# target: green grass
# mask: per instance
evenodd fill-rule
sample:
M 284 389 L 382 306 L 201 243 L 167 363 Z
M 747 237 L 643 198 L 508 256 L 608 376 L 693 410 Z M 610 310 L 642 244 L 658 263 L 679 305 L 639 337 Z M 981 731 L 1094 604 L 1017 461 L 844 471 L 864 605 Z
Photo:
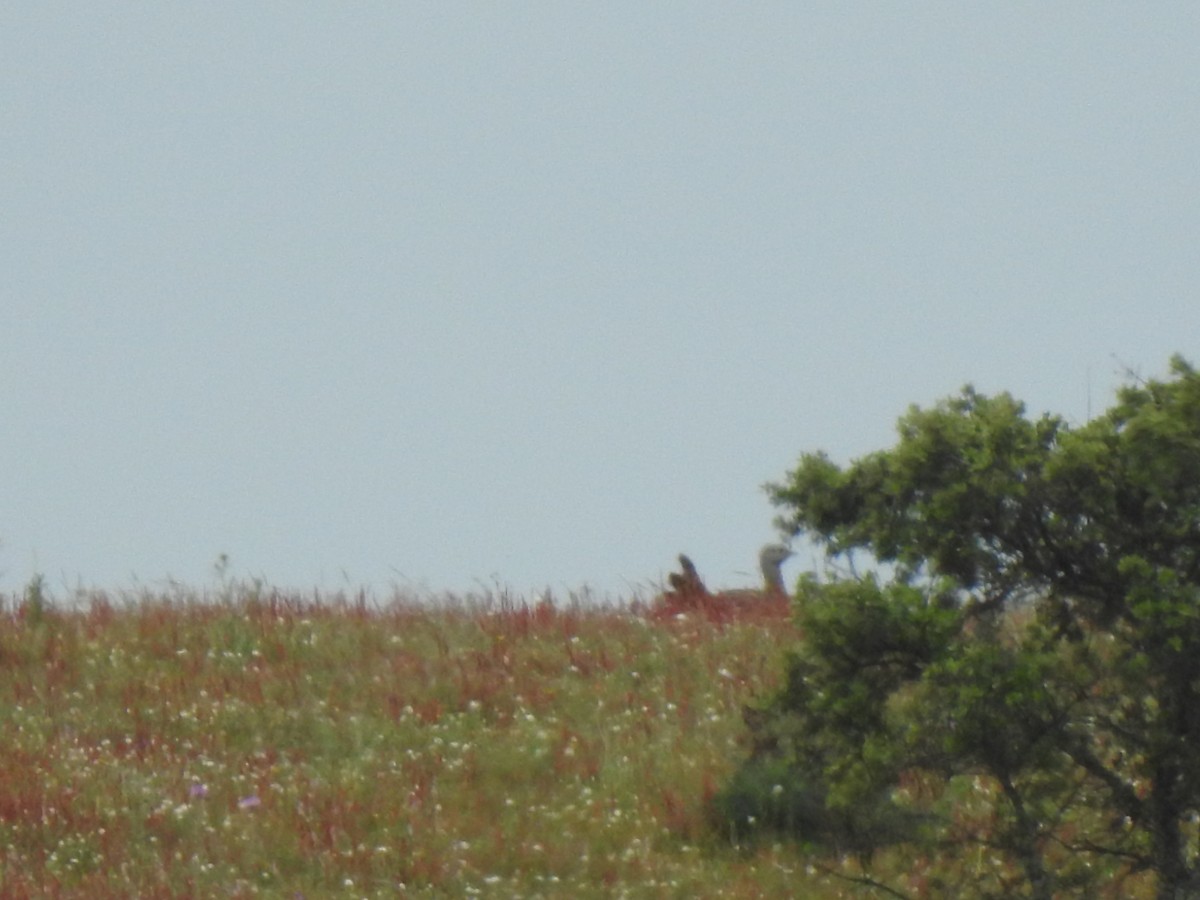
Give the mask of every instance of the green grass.
M 820 876 L 796 848 L 775 846 L 740 852 L 705 828 L 704 804 L 743 757 L 741 706 L 769 694 L 782 674 L 782 652 L 795 637 L 791 624 L 775 619 L 713 623 L 696 616 L 655 621 L 627 610 L 489 601 L 438 606 L 304 600 L 253 587 L 203 602 L 184 593 L 113 604 L 95 594 L 76 612 L 12 599 L 0 609 L 0 897 L 679 897 L 851 897 L 852 886 Z

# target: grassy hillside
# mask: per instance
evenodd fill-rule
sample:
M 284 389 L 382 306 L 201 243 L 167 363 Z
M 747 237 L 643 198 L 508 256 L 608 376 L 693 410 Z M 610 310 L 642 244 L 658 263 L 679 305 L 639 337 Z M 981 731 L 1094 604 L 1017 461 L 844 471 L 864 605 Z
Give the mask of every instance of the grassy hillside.
M 204 602 L 184 595 L 111 605 L 99 594 L 73 613 L 11 599 L 0 611 L 0 895 L 7 897 L 385 897 L 404 896 L 565 897 L 852 897 L 846 882 L 829 883 L 792 848 L 772 847 L 741 854 L 704 829 L 703 803 L 730 773 L 741 756 L 741 707 L 775 686 L 793 627 L 781 619 L 716 623 L 694 616 L 654 621 L 630 611 L 486 601 L 443 607 L 308 600 L 249 589 Z

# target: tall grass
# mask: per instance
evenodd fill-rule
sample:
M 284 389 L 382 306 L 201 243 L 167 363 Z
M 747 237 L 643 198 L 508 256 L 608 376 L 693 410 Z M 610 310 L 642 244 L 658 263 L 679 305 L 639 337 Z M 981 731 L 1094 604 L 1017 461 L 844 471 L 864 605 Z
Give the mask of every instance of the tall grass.
M 58 609 L 38 591 L 37 604 L 11 597 L 0 609 L 0 895 L 7 897 L 719 897 L 851 897 L 844 883 L 828 883 L 787 846 L 738 851 L 705 828 L 704 805 L 741 758 L 741 707 L 776 687 L 793 628 L 781 618 L 717 622 L 696 615 L 654 620 L 634 610 L 491 599 L 436 605 L 304 599 L 255 586 L 204 602 L 184 592 L 116 604 L 95 593 L 77 610 Z

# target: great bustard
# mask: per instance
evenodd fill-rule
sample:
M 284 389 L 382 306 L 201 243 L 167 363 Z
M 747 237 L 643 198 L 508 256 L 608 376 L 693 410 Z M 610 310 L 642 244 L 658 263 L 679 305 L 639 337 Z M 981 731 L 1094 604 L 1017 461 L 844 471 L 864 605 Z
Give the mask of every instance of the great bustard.
M 787 611 L 789 603 L 781 568 L 783 563 L 794 554 L 783 544 L 772 543 L 760 548 L 759 561 L 764 586 L 757 589 L 740 589 L 711 592 L 703 582 L 690 558 L 682 553 L 679 557 L 680 571 L 668 575 L 670 590 L 661 595 L 658 606 L 661 612 L 678 613 L 694 610 L 702 610 L 711 615 L 723 616 L 748 612 Z

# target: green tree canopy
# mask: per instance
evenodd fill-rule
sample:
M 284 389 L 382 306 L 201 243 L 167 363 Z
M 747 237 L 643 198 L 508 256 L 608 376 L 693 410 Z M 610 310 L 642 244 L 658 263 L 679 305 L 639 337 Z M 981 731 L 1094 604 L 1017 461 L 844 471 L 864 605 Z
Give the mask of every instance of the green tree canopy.
M 1151 871 L 1159 898 L 1200 897 L 1200 430 L 1200 376 L 1177 356 L 1166 379 L 1127 383 L 1107 413 L 1077 428 L 1053 415 L 1031 418 L 1010 395 L 985 396 L 970 388 L 930 409 L 912 408 L 900 419 L 896 446 L 841 467 L 821 453 L 805 454 L 783 483 L 769 487 L 786 529 L 818 541 L 835 557 L 866 550 L 888 576 L 805 577 L 797 594 L 805 637 L 789 661 L 786 687 L 750 718 L 756 750 L 718 801 L 718 810 L 736 829 L 779 828 L 822 846 L 864 853 L 900 841 L 924 846 L 949 861 L 969 847 L 985 847 L 1003 861 L 968 889 L 978 896 L 1095 896 L 1101 886 Z

